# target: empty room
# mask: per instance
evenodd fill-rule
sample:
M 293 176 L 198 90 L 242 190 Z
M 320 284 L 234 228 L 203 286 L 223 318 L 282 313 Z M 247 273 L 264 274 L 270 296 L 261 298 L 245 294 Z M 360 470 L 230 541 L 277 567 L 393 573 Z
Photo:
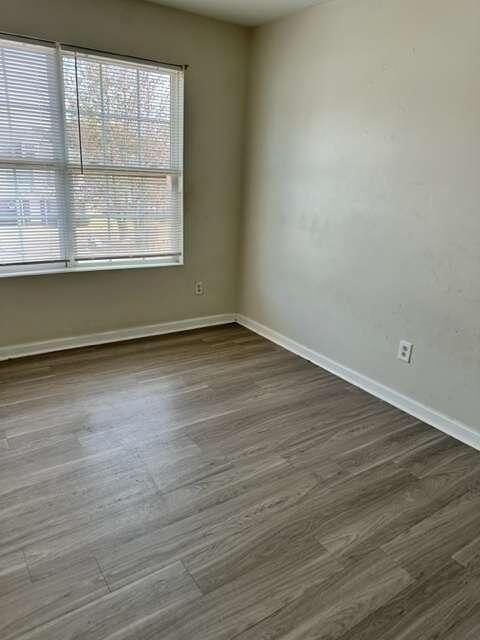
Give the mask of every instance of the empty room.
M 0 0 L 0 640 L 480 640 L 480 2 L 471 0 Z

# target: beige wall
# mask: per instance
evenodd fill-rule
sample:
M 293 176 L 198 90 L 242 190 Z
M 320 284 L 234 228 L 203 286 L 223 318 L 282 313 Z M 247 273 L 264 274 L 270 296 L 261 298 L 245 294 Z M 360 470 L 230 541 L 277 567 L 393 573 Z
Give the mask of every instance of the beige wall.
M 185 266 L 179 267 L 49 275 L 0 279 L 0 346 L 235 311 L 238 265 L 237 261 L 238 217 L 241 198 L 242 153 L 247 61 L 250 35 L 246 29 L 133 0 L 0 0 L 0 30 L 42 37 L 127 54 L 191 65 L 186 78 L 186 99 Z M 196 298 L 193 293 L 195 279 L 203 280 L 207 294 Z
M 243 249 L 244 263 L 240 312 L 333 359 L 474 427 L 480 428 L 480 102 L 479 45 L 480 3 L 476 0 L 340 0 L 302 12 L 256 31 L 254 40 L 246 212 Z M 397 344 L 402 337 L 415 343 L 414 363 L 410 367 L 396 360 Z

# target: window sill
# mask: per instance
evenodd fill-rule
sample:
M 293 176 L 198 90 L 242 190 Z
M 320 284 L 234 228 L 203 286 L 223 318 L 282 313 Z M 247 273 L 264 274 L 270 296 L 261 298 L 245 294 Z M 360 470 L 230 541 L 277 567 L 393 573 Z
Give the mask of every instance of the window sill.
M 163 267 L 182 266 L 184 262 L 182 257 L 175 260 L 171 259 L 160 261 L 154 261 L 147 263 L 126 264 L 112 263 L 102 265 L 96 264 L 91 264 L 82 266 L 68 267 L 55 267 L 36 269 L 28 269 L 13 271 L 3 270 L 0 266 L 0 278 L 20 277 L 57 274 L 90 272 L 99 271 L 111 271 L 137 269 L 147 269 Z

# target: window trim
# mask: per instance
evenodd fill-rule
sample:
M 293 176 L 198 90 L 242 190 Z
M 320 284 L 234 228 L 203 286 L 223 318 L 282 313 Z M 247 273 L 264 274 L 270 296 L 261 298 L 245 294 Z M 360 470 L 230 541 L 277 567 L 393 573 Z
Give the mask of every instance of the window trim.
M 180 266 L 184 265 L 185 240 L 184 235 L 184 142 L 185 117 L 184 76 L 188 65 L 178 65 L 93 49 L 7 33 L 0 32 L 0 39 L 53 48 L 57 59 L 56 73 L 60 119 L 62 123 L 61 137 L 63 155 L 60 161 L 46 162 L 42 160 L 37 162 L 33 159 L 2 161 L 1 166 L 7 165 L 53 169 L 62 172 L 62 192 L 64 207 L 62 214 L 63 226 L 63 241 L 65 260 L 15 264 L 0 264 L 0 278 L 98 271 L 107 271 Z M 65 90 L 63 66 L 64 54 L 76 54 L 76 52 L 131 65 L 144 65 L 168 72 L 173 76 L 173 71 L 177 71 L 175 90 L 172 97 L 180 102 L 176 117 L 171 119 L 171 128 L 175 128 L 177 145 L 178 169 L 155 169 L 116 166 L 111 168 L 112 172 L 130 176 L 136 174 L 158 176 L 175 176 L 177 184 L 179 235 L 179 253 L 162 257 L 148 256 L 132 259 L 125 258 L 85 259 L 77 260 L 74 255 L 73 240 L 71 194 L 68 184 L 70 180 L 69 176 L 81 167 L 69 162 L 66 135 L 67 124 L 65 102 Z M 90 165 L 84 168 L 84 173 L 96 174 L 105 172 L 111 167 Z
M 143 264 L 140 261 L 122 262 L 116 259 L 115 264 L 102 265 L 98 264 L 94 265 L 86 265 L 78 266 L 78 262 L 72 267 L 58 266 L 65 263 L 51 263 L 47 266 L 45 263 L 43 269 L 34 269 L 28 268 L 20 269 L 21 265 L 15 265 L 15 270 L 9 271 L 2 271 L 6 266 L 0 266 L 0 278 L 49 275 L 54 274 L 62 274 L 67 273 L 72 274 L 77 273 L 110 271 L 140 269 L 147 269 L 163 267 L 176 267 L 184 265 L 184 259 L 183 254 L 176 260 L 170 258 L 158 259 L 150 259 L 148 264 L 146 260 Z

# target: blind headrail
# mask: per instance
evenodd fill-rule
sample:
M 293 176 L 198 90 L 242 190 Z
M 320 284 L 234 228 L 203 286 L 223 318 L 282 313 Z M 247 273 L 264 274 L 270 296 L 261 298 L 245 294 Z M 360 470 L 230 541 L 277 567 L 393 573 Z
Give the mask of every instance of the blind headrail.
M 48 45 L 53 47 L 60 46 L 63 50 L 67 51 L 83 53 L 95 55 L 95 54 L 109 57 L 121 60 L 161 66 L 175 70 L 187 70 L 190 66 L 186 64 L 177 64 L 125 54 L 75 45 L 26 35 L 8 32 L 0 31 L 0 38 L 12 39 L 14 40 L 39 44 Z

